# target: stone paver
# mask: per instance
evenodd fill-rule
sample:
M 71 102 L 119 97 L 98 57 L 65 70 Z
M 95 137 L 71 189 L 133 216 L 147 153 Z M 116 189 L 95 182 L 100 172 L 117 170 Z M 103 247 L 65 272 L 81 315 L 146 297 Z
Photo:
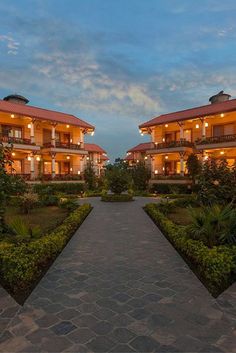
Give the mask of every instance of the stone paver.
M 22 307 L 21 307 L 0 287 L 0 352 L 150 352 L 236 352 L 236 285 L 232 286 L 215 300 L 200 282 L 142 209 L 143 205 L 152 200 L 138 197 L 134 203 L 103 203 L 98 199 L 88 199 L 94 205 L 94 209 Z

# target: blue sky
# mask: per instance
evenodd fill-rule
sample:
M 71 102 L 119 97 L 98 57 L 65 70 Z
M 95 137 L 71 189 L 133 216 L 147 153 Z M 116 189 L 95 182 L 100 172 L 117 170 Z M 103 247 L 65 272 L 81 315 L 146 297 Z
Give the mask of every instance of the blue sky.
M 163 113 L 208 103 L 208 97 L 222 89 L 236 98 L 236 2 L 231 0 L 168 0 L 36 0 L 6 1 L 2 0 L 0 4 L 1 21 L 0 26 L 0 97 L 16 92 L 30 98 L 30 104 L 72 113 L 95 125 L 96 129 L 94 137 L 87 140 L 101 145 L 106 149 L 112 159 L 123 156 L 128 148 L 148 139 L 139 135 L 138 124 Z

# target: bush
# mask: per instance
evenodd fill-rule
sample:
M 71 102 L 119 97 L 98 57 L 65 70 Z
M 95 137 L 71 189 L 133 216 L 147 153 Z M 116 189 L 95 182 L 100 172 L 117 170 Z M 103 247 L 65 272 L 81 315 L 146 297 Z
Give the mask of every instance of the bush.
M 84 191 L 84 184 L 80 183 L 48 183 L 44 184 L 35 184 L 33 187 L 33 191 L 40 194 L 44 191 L 45 191 L 49 186 L 52 194 L 58 193 L 75 194 L 79 194 Z
M 35 193 L 30 192 L 23 194 L 20 198 L 20 206 L 22 209 L 23 213 L 27 214 L 34 208 L 38 206 L 39 202 L 38 195 Z
M 102 194 L 101 200 L 107 202 L 124 202 L 133 201 L 133 196 L 129 194 L 104 194 L 103 196 Z
M 77 203 L 75 199 L 65 198 L 60 198 L 59 203 L 59 207 L 66 209 L 71 212 L 75 210 L 78 204 Z
M 236 246 L 229 247 L 224 245 L 211 248 L 211 249 L 204 245 L 202 241 L 190 239 L 187 235 L 186 227 L 181 227 L 176 225 L 171 221 L 159 210 L 157 204 L 149 204 L 144 207 L 145 210 L 162 231 L 168 239 L 181 254 L 200 278 L 214 296 L 218 295 L 222 291 L 231 284 L 236 268 Z
M 155 183 L 154 185 L 153 183 L 150 189 L 150 192 L 154 193 L 163 194 L 172 194 L 174 189 L 174 193 L 184 194 L 188 194 L 192 192 L 191 186 L 184 184 L 163 184 Z
M 131 175 L 132 177 L 135 190 L 139 190 L 142 191 L 147 189 L 149 180 L 151 176 L 150 170 L 145 166 L 145 163 L 139 162 L 141 163 L 137 163 L 131 170 Z
M 66 218 L 63 223 L 52 232 L 41 238 L 26 244 L 16 245 L 0 244 L 0 275 L 8 289 L 13 293 L 18 293 L 19 290 L 26 290 L 30 288 L 33 282 L 35 282 L 40 275 L 62 250 L 70 238 L 79 226 L 84 220 L 91 210 L 91 205 L 87 204 L 84 204 L 77 209 Z
M 126 170 L 117 167 L 113 167 L 107 174 L 109 186 L 112 192 L 116 194 L 120 194 L 128 189 L 130 180 L 129 176 Z
M 41 234 L 41 230 L 39 226 L 36 226 L 32 227 L 20 217 L 16 217 L 11 221 L 10 226 L 11 231 L 14 233 L 14 238 L 13 240 L 17 243 L 21 243 L 30 241 L 32 238 L 36 238 L 40 236 Z

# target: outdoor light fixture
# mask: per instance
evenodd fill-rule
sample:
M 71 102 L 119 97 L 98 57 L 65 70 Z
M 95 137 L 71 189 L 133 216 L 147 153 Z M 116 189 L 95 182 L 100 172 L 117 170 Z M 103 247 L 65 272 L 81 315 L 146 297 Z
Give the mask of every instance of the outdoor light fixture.
M 141 128 L 139 131 L 140 135 L 142 132 Z
M 208 122 L 205 122 L 205 127 L 208 127 L 209 126 Z
M 27 126 L 29 129 L 31 128 L 31 124 L 30 122 Z
M 70 126 L 71 125 L 66 125 L 66 128 L 69 128 Z
M 158 170 L 155 170 L 154 173 L 155 175 L 158 174 Z
M 69 160 L 70 158 L 69 154 L 68 156 L 67 154 L 66 159 Z
M 163 167 L 162 170 L 165 171 L 165 167 Z
M 94 131 L 92 131 L 91 134 L 92 137 L 94 135 Z
M 141 134 L 142 137 L 144 135 L 142 131 Z
M 165 142 L 165 138 L 163 138 L 162 141 Z
M 15 156 L 15 152 L 12 152 L 12 156 Z
M 196 124 L 195 128 L 196 127 L 197 130 L 199 128 L 199 124 Z
M 78 144 L 79 145 L 82 143 L 79 141 Z
M 37 156 L 36 159 L 38 161 L 40 161 L 40 156 Z
M 168 159 L 168 155 L 167 156 L 166 154 L 165 159 Z
M 220 116 L 223 117 L 224 117 L 224 113 L 221 113 Z
M 89 157 L 86 157 L 87 160 L 89 160 Z
M 77 172 L 79 176 L 81 173 L 79 170 L 78 172 Z
M 73 171 L 73 168 L 71 166 L 70 171 Z
M 168 124 L 165 124 L 166 129 L 168 126 Z
M 13 118 L 16 116 L 13 114 L 10 115 L 12 119 Z
M 148 157 L 146 156 L 144 158 L 146 161 Z
M 139 163 L 139 160 L 137 158 L 137 163 Z
M 220 151 L 220 154 L 223 155 L 224 155 L 225 152 L 224 151 Z
M 155 142 L 155 146 L 156 145 L 159 143 Z
M 31 157 L 29 155 L 27 158 L 28 161 L 31 161 Z
M 73 141 L 71 137 L 70 142 L 71 144 Z

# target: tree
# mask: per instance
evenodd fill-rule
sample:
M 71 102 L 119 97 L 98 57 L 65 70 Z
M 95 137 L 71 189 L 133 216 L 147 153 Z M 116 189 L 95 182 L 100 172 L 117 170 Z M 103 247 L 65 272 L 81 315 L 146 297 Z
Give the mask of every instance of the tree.
M 151 176 L 151 174 L 149 170 L 145 165 L 145 163 L 141 162 L 139 163 L 138 163 L 132 168 L 131 173 L 133 181 L 134 186 L 136 190 L 146 190 L 148 185 L 149 180 Z
M 188 171 L 192 179 L 193 183 L 194 184 L 195 184 L 196 178 L 199 174 L 201 170 L 201 164 L 196 154 L 191 153 L 188 157 L 186 164 Z
M 87 184 L 89 190 L 94 190 L 96 187 L 96 175 L 92 165 L 91 162 L 89 162 L 86 167 L 84 172 L 84 176 L 86 184 Z
M 113 193 L 118 194 L 120 194 L 128 189 L 130 181 L 129 175 L 126 170 L 117 166 L 113 166 L 110 170 L 107 171 L 107 178 L 109 187 Z

